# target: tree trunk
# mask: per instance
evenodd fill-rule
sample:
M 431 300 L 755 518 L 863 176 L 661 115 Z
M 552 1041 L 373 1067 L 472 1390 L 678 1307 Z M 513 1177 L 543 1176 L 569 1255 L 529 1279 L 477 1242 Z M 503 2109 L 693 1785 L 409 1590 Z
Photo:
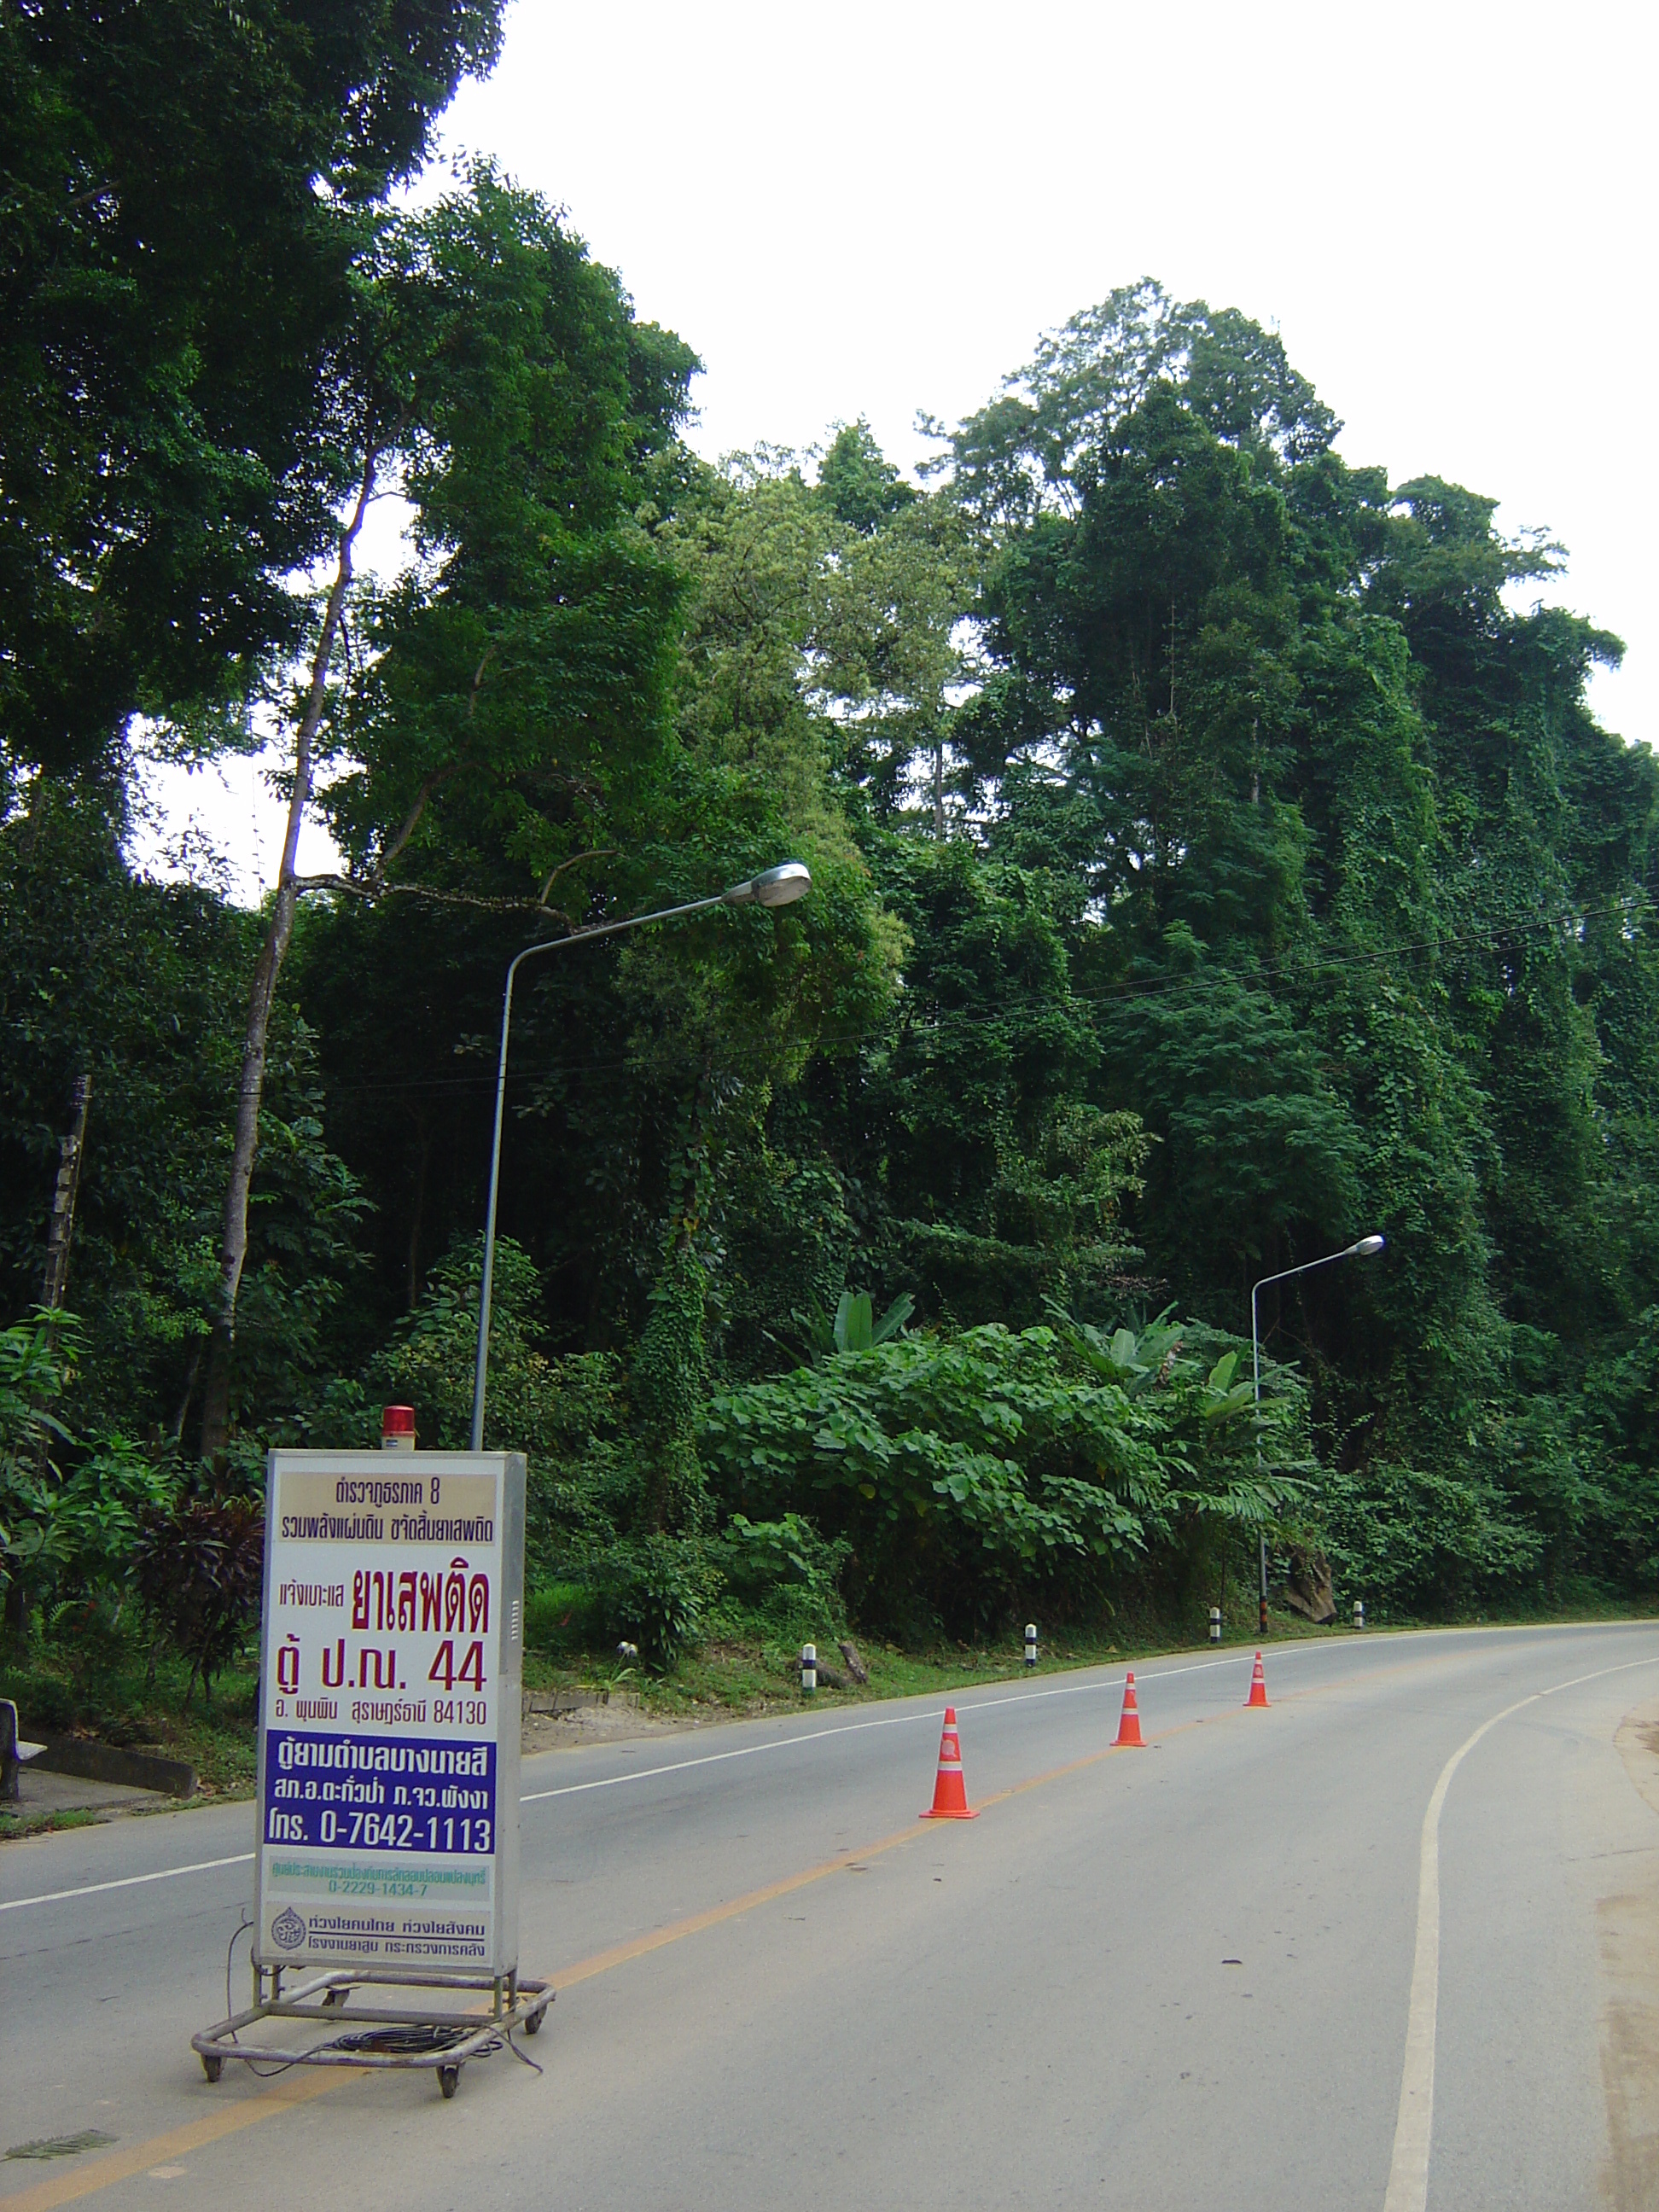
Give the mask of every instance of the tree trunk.
M 60 1164 L 53 1205 L 41 1296 L 41 1305 L 55 1314 L 64 1304 L 70 1251 L 87 1127 L 91 1079 L 89 1073 L 76 1079 L 75 1091 L 75 1121 L 71 1132 L 62 1139 Z
M 374 488 L 380 456 L 376 450 L 365 461 L 356 504 L 339 538 L 337 565 L 311 669 L 306 706 L 296 733 L 293 782 L 276 895 L 251 994 L 221 1255 L 218 1309 L 209 1344 L 201 1443 L 202 1457 L 211 1462 L 222 1455 L 228 1440 L 232 1359 L 237 1302 L 246 1251 L 248 1199 L 256 1153 L 270 1019 L 277 982 L 292 934 L 297 897 L 297 846 L 313 786 L 314 743 L 325 706 L 331 664 L 352 574 L 353 551 Z
M 183 1393 L 171 1430 L 172 1439 L 176 1447 L 181 1443 L 191 1403 L 200 1376 L 204 1357 L 204 1346 L 199 1339 L 187 1373 Z
M 70 1132 L 61 1139 L 59 1169 L 54 1195 L 40 1298 L 41 1308 L 54 1317 L 64 1307 L 75 1214 L 84 1150 L 91 1085 L 89 1072 L 76 1078 L 74 1096 L 74 1122 Z M 15 1637 L 21 1635 L 26 1619 L 24 1577 L 19 1565 L 8 1585 L 3 1623 Z M 43 1428 L 35 1444 L 34 1470 L 37 1481 L 44 1479 L 47 1471 L 51 1435 Z M 47 1343 L 55 1349 L 57 1333 L 55 1320 L 48 1323 Z

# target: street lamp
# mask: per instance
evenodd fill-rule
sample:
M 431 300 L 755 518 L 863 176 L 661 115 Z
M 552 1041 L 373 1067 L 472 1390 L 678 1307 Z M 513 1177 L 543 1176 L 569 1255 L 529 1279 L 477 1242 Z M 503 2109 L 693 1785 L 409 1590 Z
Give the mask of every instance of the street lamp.
M 1261 1454 L 1259 1431 L 1260 1389 L 1260 1349 L 1257 1316 L 1257 1294 L 1261 1289 L 1330 1264 L 1352 1258 L 1369 1259 L 1383 1250 L 1386 1238 L 1380 1233 L 1370 1233 L 1337 1252 L 1261 1279 L 1251 1289 L 1251 1314 L 1255 1411 L 1258 1426 L 1257 1463 L 1260 1476 Z M 1265 1530 L 1260 1535 L 1260 1573 L 1259 1626 L 1264 1633 L 1267 1626 L 1267 1558 Z
M 708 897 L 574 932 L 562 938 L 536 943 L 520 951 L 508 964 L 504 988 L 471 1425 L 471 1450 L 483 1449 L 489 1336 L 507 1064 L 514 981 L 520 963 L 537 955 L 626 932 L 648 924 L 690 916 L 714 908 L 756 904 L 774 908 L 794 903 L 811 888 L 810 872 L 804 864 L 792 860 Z

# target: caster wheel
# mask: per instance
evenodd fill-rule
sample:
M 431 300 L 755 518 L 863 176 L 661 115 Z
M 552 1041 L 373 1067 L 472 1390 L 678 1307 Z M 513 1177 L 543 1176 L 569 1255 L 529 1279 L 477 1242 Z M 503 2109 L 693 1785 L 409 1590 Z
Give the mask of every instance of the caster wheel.
M 345 1990 L 339 1988 L 331 1988 L 325 1993 L 323 2000 L 324 2007 L 330 2008 L 343 2004 L 348 1993 Z
M 525 2027 L 526 2034 L 533 2036 L 540 2031 L 545 2014 L 544 2005 L 532 2012 L 526 2020 Z
M 216 2084 L 221 2079 L 223 2063 L 222 2057 L 202 2055 L 202 2064 L 207 2081 L 210 2084 Z
M 443 2066 L 437 2069 L 439 2084 L 443 2098 L 447 2100 L 454 2096 L 458 2084 L 460 2069 L 459 2066 Z

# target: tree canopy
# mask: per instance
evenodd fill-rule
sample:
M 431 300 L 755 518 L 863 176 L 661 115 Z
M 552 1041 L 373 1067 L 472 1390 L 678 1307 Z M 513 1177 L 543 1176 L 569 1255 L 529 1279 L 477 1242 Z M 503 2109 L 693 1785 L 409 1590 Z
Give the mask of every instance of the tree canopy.
M 356 257 L 378 204 L 423 162 L 439 116 L 465 72 L 487 69 L 500 46 L 500 0 L 244 0 L 234 8 L 179 0 L 20 0 L 0 13 L 0 720 L 9 759 L 61 774 L 98 761 L 137 712 L 232 705 L 260 658 L 297 638 L 304 605 L 290 579 L 326 542 L 343 465 L 333 431 L 337 386 L 354 327 Z
M 144 1465 L 234 1492 L 273 1438 L 357 1439 L 377 1388 L 413 1390 L 433 1440 L 460 1441 L 503 969 L 524 942 L 704 894 L 790 856 L 812 869 L 809 900 L 555 954 L 526 972 L 514 1033 L 503 1183 L 503 1421 L 532 1449 L 538 1561 L 602 1591 L 666 1654 L 719 1582 L 787 1557 L 884 1623 L 966 1625 L 1028 1601 L 1100 1607 L 1146 1581 L 1179 1588 L 1259 1527 L 1287 1559 L 1314 1542 L 1390 1606 L 1443 1608 L 1498 1589 L 1650 1589 L 1658 1575 L 1659 768 L 1589 711 L 1587 674 L 1621 648 L 1584 619 L 1524 601 L 1560 549 L 1497 533 L 1492 496 L 1355 464 L 1276 334 L 1142 280 L 1073 318 L 908 480 L 855 416 L 811 456 L 761 450 L 710 465 L 684 444 L 691 346 L 647 323 L 559 213 L 482 163 L 415 212 L 390 207 L 459 74 L 492 58 L 497 15 L 486 5 L 162 7 L 21 6 L 0 20 L 9 317 L 0 349 L 0 719 L 8 779 L 0 826 L 0 1255 L 14 1316 L 36 1297 L 71 1082 L 94 1079 L 70 1272 L 74 1360 L 52 1370 L 64 1472 Z M 264 917 L 137 874 L 125 852 L 138 716 L 185 752 L 286 731 L 295 809 L 317 808 L 344 855 L 338 875 L 283 878 Z M 363 501 L 384 483 L 410 503 L 413 558 L 395 579 L 358 580 L 349 555 Z M 1243 1379 L 1252 1287 L 1379 1230 L 1387 1251 L 1263 1292 L 1269 1403 L 1258 1422 Z M 19 1393 L 17 1463 L 40 1560 L 52 1559 L 37 1402 Z M 218 1218 L 245 1177 L 228 1328 Z M 211 1396 L 204 1468 L 186 1413 Z M 329 550 L 325 599 L 300 572 Z

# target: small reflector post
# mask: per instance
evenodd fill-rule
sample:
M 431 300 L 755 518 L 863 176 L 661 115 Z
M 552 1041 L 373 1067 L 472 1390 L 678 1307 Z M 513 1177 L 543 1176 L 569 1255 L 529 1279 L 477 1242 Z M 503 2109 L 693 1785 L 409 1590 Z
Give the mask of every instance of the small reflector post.
M 382 1420 L 382 1448 L 387 1449 L 413 1450 L 416 1445 L 415 1413 L 412 1407 L 400 1404 L 384 1407 Z

